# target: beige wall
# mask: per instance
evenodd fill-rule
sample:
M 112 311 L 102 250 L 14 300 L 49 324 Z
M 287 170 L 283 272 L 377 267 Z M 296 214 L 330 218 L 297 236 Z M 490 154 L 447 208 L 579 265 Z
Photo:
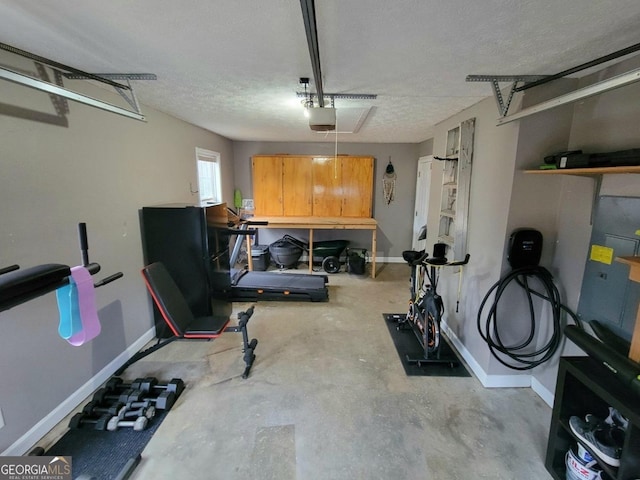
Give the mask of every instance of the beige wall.
M 0 369 L 0 406 L 6 425 L 0 431 L 0 453 L 16 445 L 11 454 L 22 454 L 46 427 L 65 415 L 64 406 L 79 389 L 95 387 L 91 380 L 116 369 L 117 360 L 150 331 L 152 324 L 149 303 L 138 273 L 143 261 L 137 211 L 144 205 L 181 201 L 196 201 L 195 146 L 221 152 L 224 199 L 232 205 L 234 186 L 250 193 L 250 156 L 259 153 L 332 153 L 335 145 L 326 143 L 308 144 L 234 142 L 142 106 L 149 122 L 141 123 L 69 101 L 70 112 L 63 118 L 57 116 L 47 94 L 2 81 L 0 85 L 0 221 L 0 267 L 18 263 L 24 268 L 43 263 L 78 264 L 80 259 L 76 229 L 78 222 L 88 223 L 90 259 L 103 265 L 100 277 L 121 270 L 125 277 L 97 291 L 103 334 L 83 347 L 71 347 L 57 335 L 57 308 L 53 293 L 0 313 L 3 331 L 0 341 L 0 364 L 12 367 Z M 445 275 L 441 284 L 447 304 L 447 323 L 487 382 L 512 375 L 494 362 L 476 330 L 476 314 L 483 295 L 503 272 L 506 242 L 512 228 L 525 225 L 541 228 L 550 240 L 545 246 L 543 261 L 547 261 L 566 295 L 568 307 L 576 309 L 590 233 L 589 221 L 593 182 L 586 178 L 563 177 L 544 180 L 529 178 L 519 171 L 540 161 L 550 150 L 567 148 L 604 151 L 637 147 L 640 85 L 633 85 L 585 100 L 560 113 L 554 111 L 497 128 L 495 124 L 498 114 L 492 97 L 436 126 L 433 139 L 419 144 L 340 144 L 340 153 L 376 156 L 374 215 L 381 224 L 378 240 L 382 255 L 393 258 L 410 246 L 417 158 L 425 154 L 443 155 L 446 131 L 469 117 L 477 118 L 467 247 L 472 259 L 465 272 L 459 313 L 455 313 L 458 277 Z M 640 196 L 639 175 L 604 176 L 602 194 Z M 397 200 L 386 206 L 381 190 L 382 169 L 390 156 L 398 172 Z M 548 392 L 554 389 L 557 361 L 536 370 L 533 377 Z M 120 102 L 119 97 L 82 81 L 66 85 L 112 102 Z M 34 75 L 34 64 L 0 52 L 0 62 Z M 583 85 L 639 63 L 635 60 L 583 80 Z M 440 188 L 438 170 L 433 172 L 431 207 L 437 209 Z M 429 246 L 434 243 L 435 226 L 430 225 Z M 366 245 L 370 238 L 354 236 Z M 570 344 L 565 352 L 576 352 Z
M 568 150 L 581 149 L 586 152 L 608 152 L 640 147 L 640 138 L 638 126 L 640 122 L 640 84 L 636 83 L 583 100 L 573 104 L 574 112 L 568 143 Z M 573 310 L 577 309 L 591 233 L 591 214 L 596 183 L 593 178 L 562 176 L 560 181 L 557 217 L 557 233 L 555 254 L 553 258 L 553 272 L 565 292 L 567 305 Z M 628 196 L 640 197 L 640 174 L 626 175 L 603 175 L 600 195 Z M 640 66 L 640 57 L 635 57 L 581 79 L 578 86 L 580 88 L 625 72 Z M 535 371 L 535 377 L 545 387 L 553 393 L 557 371 L 557 362 L 551 362 Z M 572 342 L 567 341 L 562 352 L 565 355 L 583 354 Z
M 563 176 L 544 177 L 524 174 L 524 170 L 537 167 L 546 155 L 568 149 L 582 149 L 586 152 L 612 151 L 639 147 L 638 126 L 640 119 L 640 85 L 634 84 L 572 104 L 547 111 L 501 126 L 495 126 L 498 115 L 494 99 L 490 97 L 435 127 L 433 155 L 444 156 L 447 131 L 466 119 L 476 117 L 476 124 L 468 233 L 468 250 L 472 259 L 465 269 L 459 314 L 454 312 L 458 286 L 456 276 L 450 275 L 440 284 L 447 308 L 446 321 L 475 372 L 485 386 L 532 386 L 548 402 L 553 400 L 559 354 L 582 354 L 571 342 L 566 342 L 552 360 L 525 375 L 503 366 L 493 358 L 477 330 L 477 318 L 480 302 L 488 290 L 509 268 L 506 259 L 507 238 L 516 227 L 531 227 L 540 230 L 545 239 L 541 264 L 551 270 L 568 308 L 577 309 L 591 230 L 590 218 L 595 182 L 590 178 Z M 620 65 L 599 72 L 581 80 L 565 80 L 532 89 L 516 101 L 527 107 L 570 90 L 640 66 L 640 59 L 633 59 Z M 640 175 L 604 175 L 601 194 L 640 196 Z M 511 298 L 504 307 L 506 326 L 503 335 L 517 339 L 527 329 L 528 313 L 520 311 L 519 300 Z M 435 242 L 440 191 L 440 170 L 434 170 L 431 190 L 428 246 Z M 537 342 L 539 347 L 551 322 L 548 309 L 538 305 L 540 335 Z M 514 112 L 520 108 L 516 102 L 509 111 Z
M 490 97 L 436 126 L 433 154 L 441 157 L 445 156 L 447 132 L 466 119 L 475 118 L 475 133 L 472 166 L 467 242 L 467 251 L 471 256 L 469 265 L 464 268 L 462 293 L 458 312 L 455 311 L 458 287 L 458 276 L 452 270 L 442 271 L 440 290 L 445 302 L 445 322 L 465 347 L 478 366 L 484 371 L 488 371 L 491 358 L 488 350 L 477 334 L 475 318 L 483 295 L 500 276 L 507 221 L 511 195 L 511 186 L 514 173 L 519 124 L 510 124 L 496 129 L 495 122 L 498 117 L 494 99 Z M 434 162 L 430 200 L 427 244 L 429 249 L 437 240 L 441 188 L 442 162 Z
M 198 197 L 190 192 L 190 185 L 196 190 L 195 146 L 221 152 L 225 199 L 231 202 L 233 190 L 232 143 L 226 139 L 143 106 L 148 122 L 144 123 L 69 101 L 70 112 L 63 118 L 57 117 L 48 94 L 4 81 L 0 81 L 0 225 L 0 267 L 18 263 L 23 268 L 45 263 L 79 264 L 81 259 L 78 244 L 77 223 L 87 222 L 90 260 L 101 264 L 102 268 L 96 279 L 122 270 L 124 278 L 96 290 L 102 334 L 82 347 L 73 347 L 57 335 L 58 315 L 55 294 L 51 293 L 27 303 L 0 313 L 3 333 L 0 339 L 0 407 L 6 424 L 0 431 L 0 453 L 18 442 L 17 448 L 28 448 L 29 433 L 36 441 L 41 430 L 66 412 L 60 409 L 71 396 L 106 368 L 109 374 L 120 365 L 110 365 L 124 352 L 148 333 L 152 326 L 150 307 L 139 271 L 143 264 L 138 211 L 142 206 L 170 202 L 196 202 Z M 82 81 L 65 81 L 66 87 L 115 103 L 122 103 L 118 96 Z M 25 73 L 35 75 L 34 63 L 2 53 L 0 63 L 13 65 Z

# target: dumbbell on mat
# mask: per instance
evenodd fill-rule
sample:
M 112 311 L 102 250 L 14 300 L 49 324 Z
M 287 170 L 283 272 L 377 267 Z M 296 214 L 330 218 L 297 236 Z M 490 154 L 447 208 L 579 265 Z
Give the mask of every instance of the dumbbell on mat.
M 134 390 L 130 389 L 124 390 L 119 393 L 111 391 L 106 388 L 101 388 L 95 392 L 93 397 L 93 401 L 103 404 L 106 401 L 113 401 L 123 403 L 135 402 L 139 401 L 143 399 L 143 392 L 139 390 Z
M 139 416 L 136 420 L 132 421 L 122 420 L 119 416 L 115 416 L 108 420 L 107 426 L 107 430 L 111 431 L 115 431 L 119 428 L 128 427 L 133 427 L 133 430 L 140 431 L 146 429 L 148 422 L 148 418 L 144 416 Z
M 117 415 L 121 408 L 125 406 L 125 404 L 121 402 L 117 402 L 113 404 L 108 407 L 101 406 L 100 402 L 93 400 L 83 407 L 83 413 L 88 415 L 107 414 L 111 416 Z
M 161 410 L 170 410 L 174 404 L 177 397 L 175 393 L 171 391 L 166 391 L 155 397 L 149 397 L 145 398 L 145 401 L 149 401 L 153 403 L 156 409 Z
M 147 408 L 151 405 L 154 405 L 156 410 L 170 410 L 174 404 L 176 400 L 176 396 L 173 392 L 169 392 L 165 391 L 156 397 L 145 397 L 143 401 L 129 402 L 125 405 L 129 408 Z
M 181 394 L 185 387 L 183 380 L 178 378 L 174 378 L 169 382 L 165 384 L 161 384 L 156 377 L 137 378 L 130 384 L 126 384 L 120 377 L 112 377 L 106 384 L 106 388 L 111 390 L 124 389 L 128 388 L 145 392 L 152 392 L 155 390 L 160 390 L 174 392 L 177 398 Z
M 108 414 L 104 414 L 97 418 L 93 418 L 85 413 L 76 413 L 71 419 L 69 425 L 69 429 L 77 429 L 82 428 L 88 425 L 92 425 L 95 430 L 103 430 L 107 429 L 108 424 L 112 416 Z
M 123 420 L 128 418 L 144 416 L 151 420 L 155 415 L 155 407 L 149 402 L 141 402 L 146 404 L 135 409 L 129 404 L 123 407 L 117 412 L 117 416 Z

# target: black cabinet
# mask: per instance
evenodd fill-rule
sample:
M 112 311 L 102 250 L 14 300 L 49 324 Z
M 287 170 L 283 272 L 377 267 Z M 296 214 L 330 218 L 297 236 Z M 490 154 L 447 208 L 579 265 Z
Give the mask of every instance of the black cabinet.
M 144 260 L 146 265 L 162 261 L 182 292 L 195 316 L 219 315 L 228 317 L 231 313 L 230 293 L 231 289 L 229 257 L 229 238 L 227 230 L 227 214 L 226 203 L 208 206 L 197 206 L 185 204 L 169 204 L 141 208 L 141 217 Z M 171 336 L 159 312 L 154 305 L 154 314 L 157 338 L 165 338 Z
M 565 357 L 560 360 L 545 466 L 556 480 L 566 479 L 565 456 L 569 448 L 575 447 L 578 441 L 569 426 L 569 417 L 576 416 L 583 418 L 588 414 L 593 414 L 601 418 L 606 418 L 609 412 L 609 406 L 613 407 L 629 420 L 629 425 L 626 431 L 622 454 L 619 467 L 615 468 L 603 462 L 598 462 L 605 472 L 603 479 L 629 480 L 640 479 L 640 397 L 633 392 L 600 363 L 588 357 Z

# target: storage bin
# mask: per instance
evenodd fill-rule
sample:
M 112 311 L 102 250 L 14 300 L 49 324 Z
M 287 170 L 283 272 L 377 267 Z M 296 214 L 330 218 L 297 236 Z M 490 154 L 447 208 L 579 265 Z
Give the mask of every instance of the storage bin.
M 362 275 L 365 273 L 368 254 L 366 249 L 357 249 L 347 248 L 347 271 L 352 274 Z
M 284 238 L 273 243 L 269 246 L 269 250 L 271 257 L 274 262 L 280 269 L 287 268 L 296 268 L 299 260 L 302 254 L 302 248 L 286 239 Z
M 251 249 L 251 253 L 253 266 L 253 271 L 266 271 L 270 262 L 269 245 L 252 245 Z

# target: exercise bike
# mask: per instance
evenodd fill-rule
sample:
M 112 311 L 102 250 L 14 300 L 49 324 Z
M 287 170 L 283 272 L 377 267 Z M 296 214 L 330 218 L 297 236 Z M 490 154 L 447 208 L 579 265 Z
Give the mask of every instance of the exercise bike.
M 423 350 L 423 355 L 419 358 L 406 357 L 407 362 L 416 364 L 420 367 L 424 364 L 447 364 L 452 368 L 460 363 L 455 355 L 446 355 L 442 352 L 440 324 L 444 311 L 444 304 L 441 297 L 437 291 L 440 269 L 444 267 L 462 266 L 468 263 L 470 255 L 466 254 L 464 260 L 449 262 L 444 255 L 446 244 L 435 244 L 434 249 L 434 256 L 430 257 L 428 253 L 421 251 L 403 251 L 403 258 L 411 266 L 409 307 L 406 316 L 398 320 L 397 329 L 411 328 L 415 334 Z

